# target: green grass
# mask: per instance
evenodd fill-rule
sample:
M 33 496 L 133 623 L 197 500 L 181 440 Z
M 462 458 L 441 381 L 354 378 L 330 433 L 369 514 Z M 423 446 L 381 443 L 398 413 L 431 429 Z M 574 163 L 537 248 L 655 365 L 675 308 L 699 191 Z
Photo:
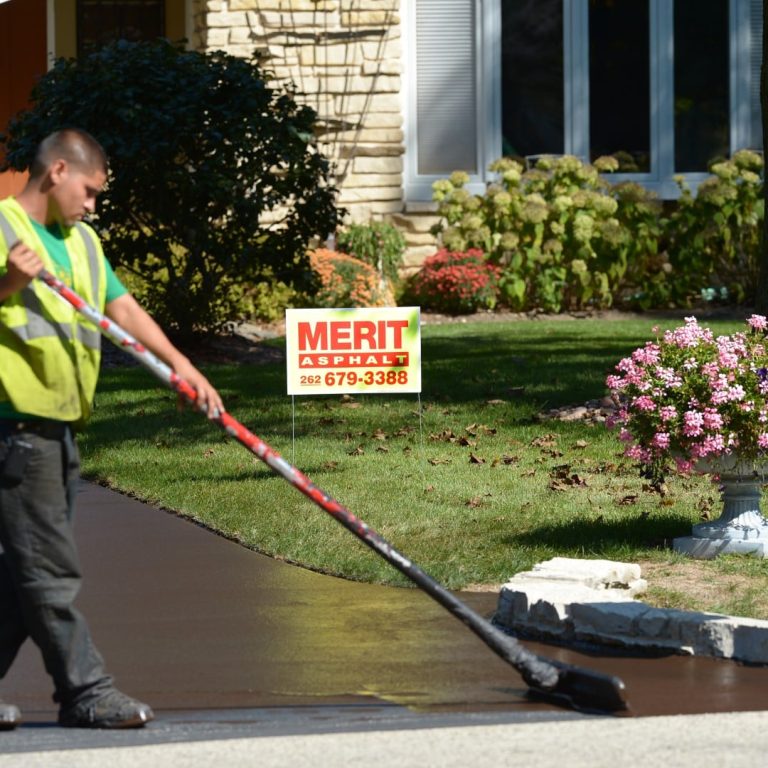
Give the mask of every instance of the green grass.
M 605 394 L 604 377 L 617 361 L 650 338 L 652 325 L 673 326 L 677 321 L 561 319 L 426 326 L 423 330 L 423 383 L 421 419 L 417 396 L 381 396 L 296 398 L 295 439 L 291 399 L 285 393 L 284 366 L 214 366 L 204 369 L 222 392 L 231 413 L 434 577 L 451 588 L 500 583 L 539 561 L 558 555 L 654 563 L 675 561 L 668 548 L 673 537 L 687 534 L 705 509 L 720 509 L 716 488 L 704 477 L 670 479 L 664 499 L 646 487 L 632 464 L 623 459 L 615 433 L 582 423 L 536 422 L 536 414 L 547 408 L 582 403 Z M 142 369 L 110 369 L 103 372 L 94 417 L 81 442 L 86 476 L 192 518 L 256 550 L 321 571 L 365 581 L 403 584 L 403 577 L 234 441 L 195 413 L 176 413 L 175 398 Z M 768 571 L 761 560 L 745 566 L 768 587 Z M 740 323 L 711 323 L 716 332 L 732 332 Z M 682 606 L 683 598 L 662 593 L 657 600 Z

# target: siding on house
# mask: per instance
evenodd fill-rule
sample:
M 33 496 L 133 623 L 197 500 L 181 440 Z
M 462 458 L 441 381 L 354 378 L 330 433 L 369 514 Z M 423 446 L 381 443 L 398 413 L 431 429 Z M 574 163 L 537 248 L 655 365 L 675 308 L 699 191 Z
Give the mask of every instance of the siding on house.
M 327 156 L 334 160 L 340 204 L 349 210 L 349 221 L 391 220 L 405 233 L 408 243 L 405 267 L 413 269 L 435 250 L 435 237 L 428 232 L 436 217 L 426 212 L 406 213 L 403 188 L 404 109 L 401 0 L 199 0 L 194 7 L 194 47 L 203 51 L 223 50 L 233 55 L 248 57 L 256 51 L 278 80 L 295 84 L 298 99 L 317 111 L 321 128 L 320 145 Z

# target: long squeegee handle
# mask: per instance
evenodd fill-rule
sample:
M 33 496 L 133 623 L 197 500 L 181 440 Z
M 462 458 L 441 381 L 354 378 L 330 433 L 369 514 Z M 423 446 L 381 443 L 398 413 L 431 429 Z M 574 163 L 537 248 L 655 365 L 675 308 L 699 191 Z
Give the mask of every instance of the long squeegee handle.
M 283 458 L 267 444 L 227 413 L 214 415 L 213 421 L 372 549 L 465 624 L 495 652 L 514 667 L 533 690 L 545 695 L 552 694 L 581 707 L 610 710 L 626 708 L 623 697 L 624 684 L 617 678 L 585 670 L 541 657 L 530 651 L 475 612 L 406 557 L 375 531 Z M 89 304 L 59 279 L 44 270 L 37 276 L 81 314 L 96 325 L 104 335 L 119 347 L 128 352 L 167 386 L 181 395 L 194 406 L 198 394 L 194 388 L 123 329 Z

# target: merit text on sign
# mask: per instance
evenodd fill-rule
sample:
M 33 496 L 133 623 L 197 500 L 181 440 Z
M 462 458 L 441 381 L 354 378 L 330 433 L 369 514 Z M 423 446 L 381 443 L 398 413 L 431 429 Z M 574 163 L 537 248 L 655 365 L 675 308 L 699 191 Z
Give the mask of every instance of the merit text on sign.
M 420 311 L 418 307 L 392 307 L 388 308 L 323 309 L 286 309 L 286 339 L 287 387 L 289 395 L 306 395 L 352 393 L 421 392 Z

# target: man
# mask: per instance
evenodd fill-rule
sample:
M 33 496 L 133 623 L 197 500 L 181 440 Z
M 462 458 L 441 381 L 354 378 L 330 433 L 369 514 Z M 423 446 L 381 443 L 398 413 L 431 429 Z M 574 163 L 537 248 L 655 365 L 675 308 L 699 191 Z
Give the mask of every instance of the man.
M 212 417 L 224 409 L 217 392 L 119 282 L 103 255 L 97 235 L 81 220 L 95 210 L 96 199 L 108 179 L 105 151 L 92 136 L 78 129 L 66 129 L 50 135 L 39 145 L 25 189 L 16 197 L 0 201 L 0 545 L 0 679 L 6 674 L 24 640 L 30 636 L 42 653 L 45 666 L 55 685 L 54 699 L 59 705 L 59 723 L 64 726 L 110 728 L 140 727 L 154 717 L 150 707 L 116 690 L 91 639 L 85 618 L 72 606 L 80 585 L 81 573 L 71 524 L 79 470 L 79 457 L 72 430 L 88 418 L 99 369 L 100 337 L 99 330 L 35 278 L 42 267 L 55 274 L 163 360 L 196 389 L 198 405 Z M 13 728 L 21 721 L 18 707 L 0 702 L 0 728 Z

